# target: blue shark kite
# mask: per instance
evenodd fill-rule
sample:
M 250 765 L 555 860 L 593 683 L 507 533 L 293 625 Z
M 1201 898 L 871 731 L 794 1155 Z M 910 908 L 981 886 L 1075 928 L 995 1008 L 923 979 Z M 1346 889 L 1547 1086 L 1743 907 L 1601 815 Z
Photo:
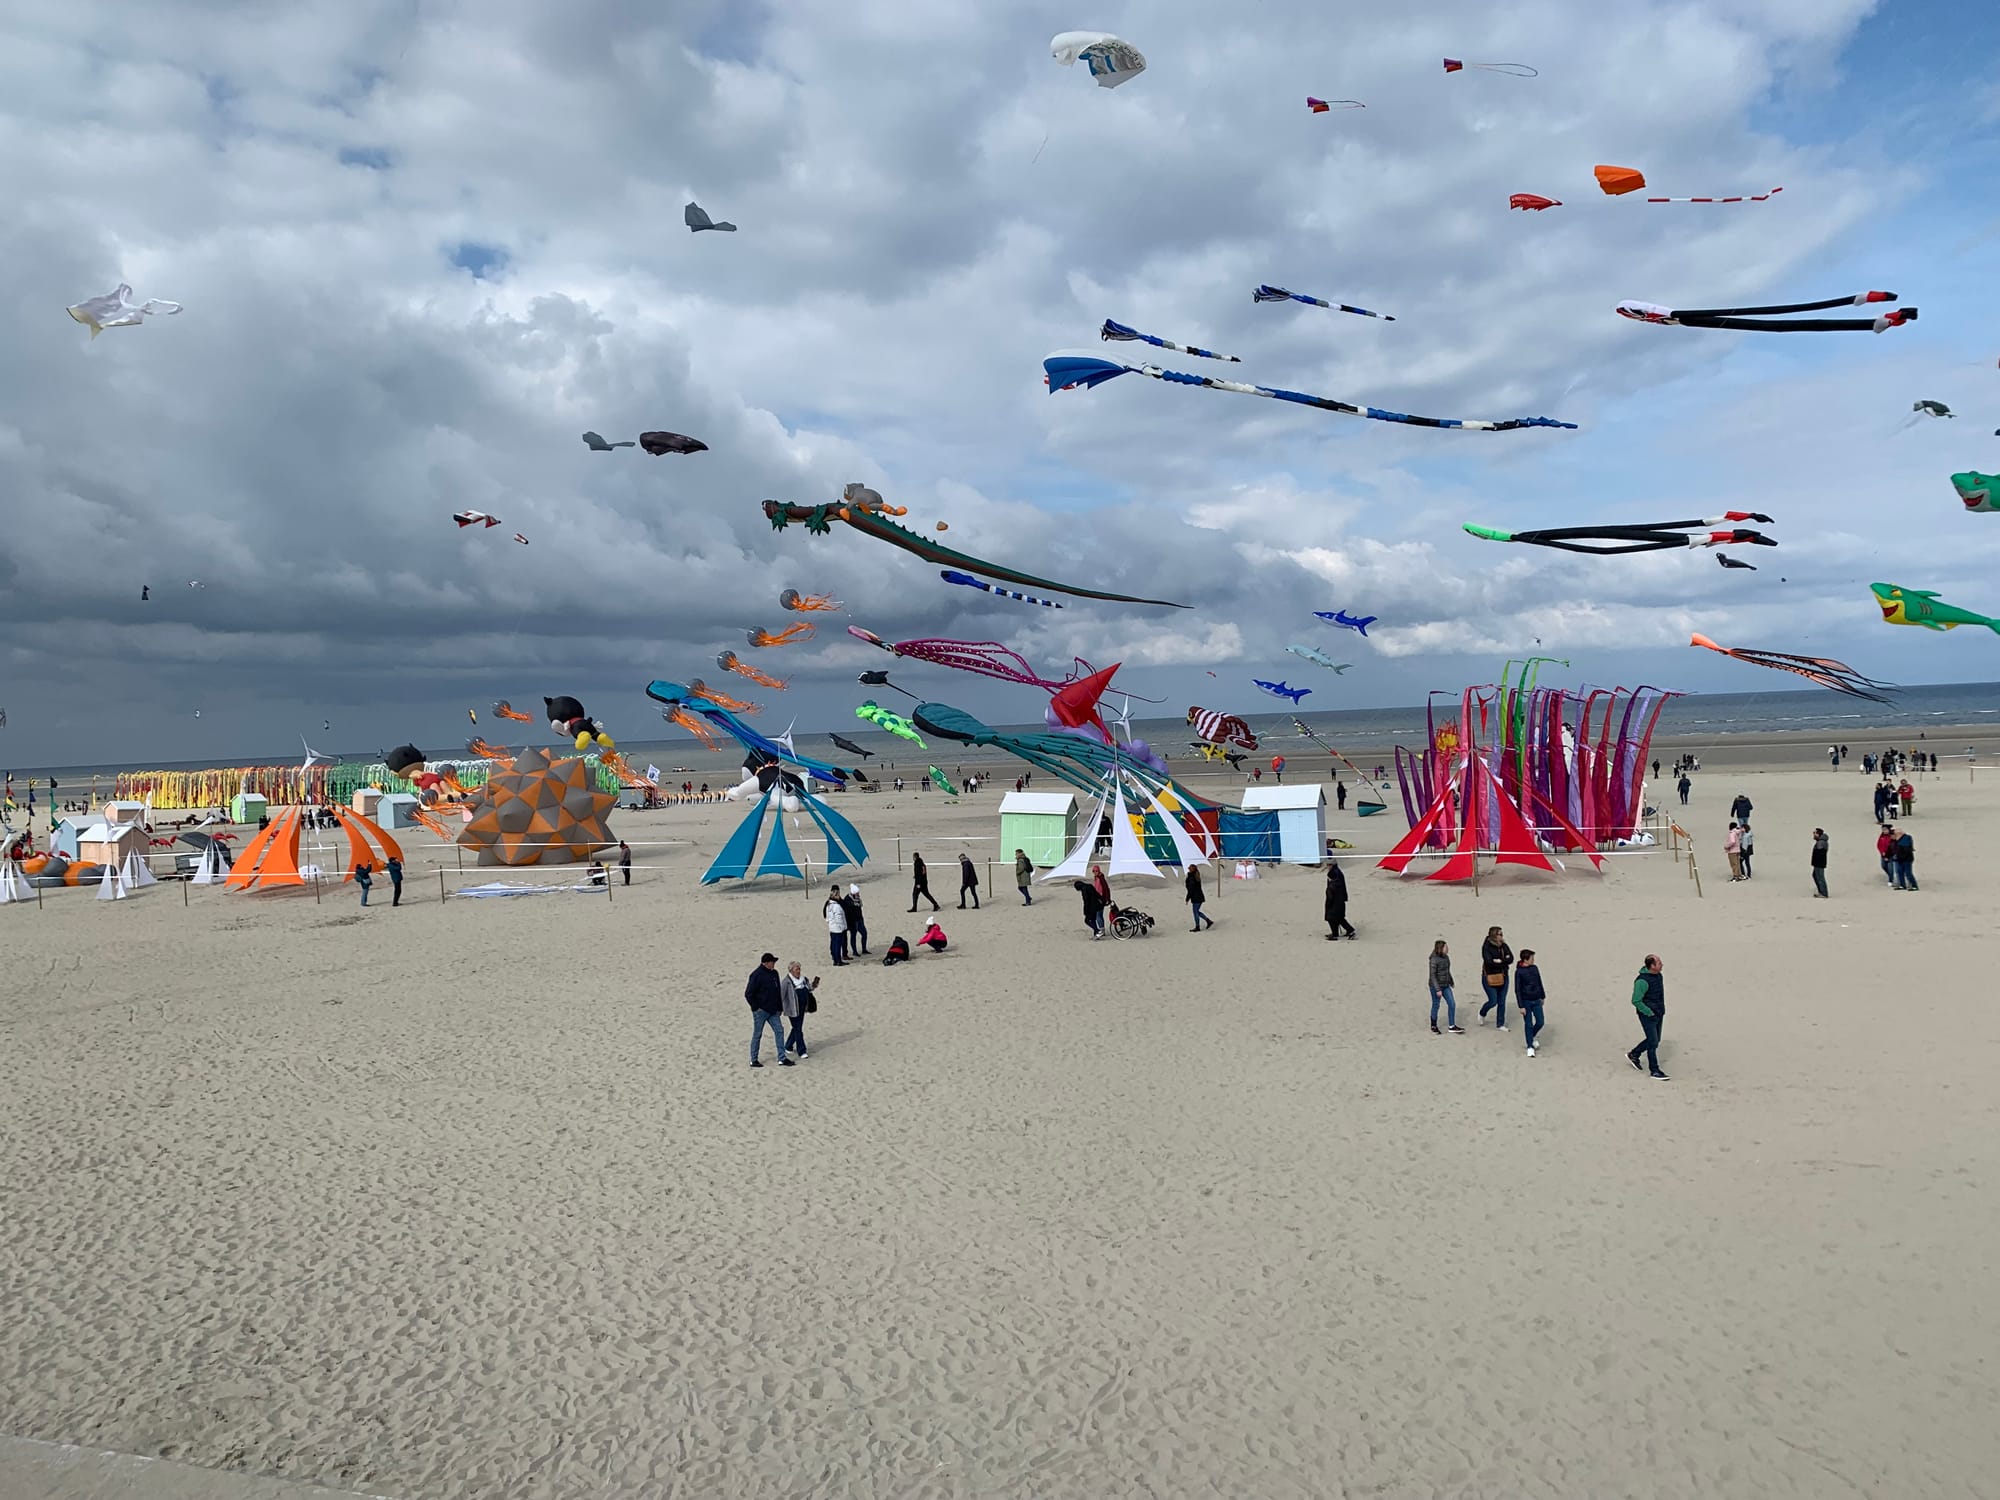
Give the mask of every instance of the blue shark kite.
M 1314 611 L 1315 617 L 1340 627 L 1353 629 L 1366 638 L 1368 626 L 1377 620 L 1377 616 L 1355 617 L 1342 610 L 1330 612 Z
M 1339 673 L 1344 673 L 1353 664 L 1336 662 L 1329 654 L 1317 648 L 1297 645 L 1288 645 L 1285 649 L 1290 653 Z
M 1296 705 L 1313 691 L 1308 688 L 1292 688 L 1282 681 L 1272 682 L 1259 679 L 1252 679 L 1253 683 L 1262 690 L 1275 696 L 1289 699 Z
M 1222 355 L 1193 346 L 1187 346 L 1144 333 L 1107 319 L 1100 330 L 1100 338 L 1104 341 L 1137 341 L 1171 351 L 1226 362 L 1242 363 L 1239 357 Z
M 1262 303 L 1290 300 L 1341 312 L 1389 321 L 1396 321 L 1393 315 L 1382 314 L 1359 307 L 1327 301 L 1266 284 L 1258 287 L 1253 293 L 1253 302 Z
M 1080 387 L 1090 388 L 1124 374 L 1135 373 L 1174 384 L 1189 385 L 1295 403 L 1327 411 L 1412 426 L 1473 431 L 1508 431 L 1537 427 L 1575 429 L 1577 424 L 1541 416 L 1495 421 L 1428 417 L 1401 413 L 1277 388 L 1249 384 L 1150 365 L 1127 365 L 1084 354 L 1060 353 L 1044 358 L 1046 381 L 1052 393 Z

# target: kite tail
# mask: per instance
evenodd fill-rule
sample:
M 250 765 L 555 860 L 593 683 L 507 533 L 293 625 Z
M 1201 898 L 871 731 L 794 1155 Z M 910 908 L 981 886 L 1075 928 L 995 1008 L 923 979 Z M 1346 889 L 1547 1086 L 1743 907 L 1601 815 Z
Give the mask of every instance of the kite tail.
M 1683 325 L 1727 330 L 1784 332 L 1797 331 L 1868 331 L 1878 333 L 1918 320 L 1919 310 L 1915 307 L 1893 311 L 1875 319 L 1812 319 L 1796 321 L 1778 321 L 1755 318 L 1680 313 L 1677 318 Z
M 1838 307 L 1897 301 L 1897 294 L 1890 292 L 1869 291 L 1861 294 L 1795 304 L 1704 309 L 1675 310 L 1675 317 L 1763 316 L 1827 310 Z

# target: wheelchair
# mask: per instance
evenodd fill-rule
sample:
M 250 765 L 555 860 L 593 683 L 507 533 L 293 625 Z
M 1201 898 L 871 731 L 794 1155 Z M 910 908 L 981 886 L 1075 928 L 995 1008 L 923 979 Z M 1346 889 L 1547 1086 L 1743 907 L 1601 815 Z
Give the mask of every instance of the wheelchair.
M 1155 925 L 1155 918 L 1135 908 L 1115 908 L 1111 910 L 1111 931 L 1115 939 L 1124 940 L 1147 936 Z

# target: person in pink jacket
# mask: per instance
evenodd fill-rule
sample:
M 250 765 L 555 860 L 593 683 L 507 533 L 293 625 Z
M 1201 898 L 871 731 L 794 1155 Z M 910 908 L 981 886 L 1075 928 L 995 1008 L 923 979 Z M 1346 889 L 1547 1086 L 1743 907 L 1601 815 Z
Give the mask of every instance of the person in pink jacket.
M 1731 871 L 1730 880 L 1735 882 L 1743 880 L 1741 848 L 1741 829 L 1738 823 L 1732 819 L 1729 825 L 1724 847 Z

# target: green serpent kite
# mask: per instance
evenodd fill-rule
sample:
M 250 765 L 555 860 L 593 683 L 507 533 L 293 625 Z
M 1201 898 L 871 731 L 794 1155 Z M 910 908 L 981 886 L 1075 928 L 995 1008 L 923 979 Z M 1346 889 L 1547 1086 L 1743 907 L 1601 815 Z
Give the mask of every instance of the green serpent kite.
M 1177 608 L 1190 607 L 1170 601 L 1150 599 L 1070 585 L 1012 569 L 973 557 L 925 538 L 887 519 L 907 512 L 902 508 L 886 504 L 877 492 L 857 484 L 849 484 L 839 503 L 809 506 L 766 500 L 762 507 L 774 530 L 782 530 L 793 521 L 803 523 L 808 534 L 830 535 L 831 520 L 840 520 L 863 534 L 898 547 L 932 563 L 958 568 L 1003 582 L 1099 600 Z

